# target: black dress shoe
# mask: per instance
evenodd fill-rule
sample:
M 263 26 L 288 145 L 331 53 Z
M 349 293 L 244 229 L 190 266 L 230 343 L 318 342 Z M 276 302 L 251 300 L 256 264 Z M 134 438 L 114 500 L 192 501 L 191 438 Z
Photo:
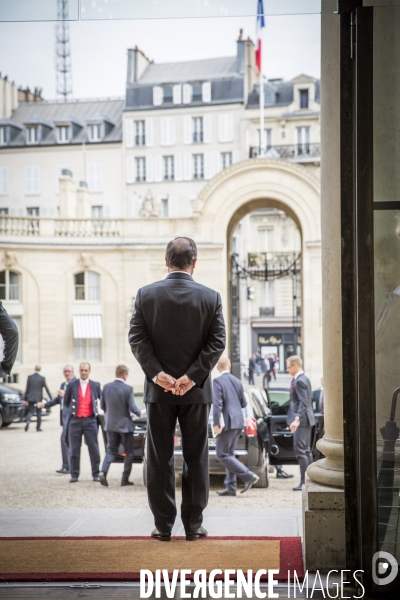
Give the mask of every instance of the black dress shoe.
M 171 537 L 171 533 L 169 532 L 160 532 L 156 527 L 151 533 L 151 537 L 152 537 L 160 541 L 170 541 Z
M 225 489 L 222 491 L 216 491 L 217 495 L 222 496 L 236 496 L 236 492 L 234 491 L 232 491 Z
M 260 478 L 256 475 L 253 475 L 252 479 L 248 482 L 245 485 L 243 489 L 242 489 L 240 493 L 244 493 L 250 489 L 259 479 Z
M 100 477 L 98 476 L 94 476 L 93 479 L 94 482 L 100 482 Z
M 125 486 L 133 486 L 134 484 L 135 483 L 128 480 L 124 481 L 125 480 L 121 481 L 121 485 L 122 487 Z
M 29 427 L 29 422 L 27 422 L 24 429 L 26 433 L 28 431 Z
M 78 481 L 78 478 L 74 476 L 72 476 L 69 482 L 70 483 L 74 483 Z
M 108 483 L 107 481 L 106 474 L 104 472 L 100 471 L 99 476 L 99 480 L 102 486 L 104 486 L 108 487 Z
M 64 474 L 68 474 L 70 473 L 69 469 L 67 469 L 63 467 L 63 468 L 60 469 L 55 472 L 57 473 Z
M 198 530 L 186 532 L 186 540 L 189 541 L 196 541 L 202 537 L 204 537 L 208 536 L 208 532 L 206 531 L 204 527 L 201 526 Z
M 298 486 L 293 488 L 293 491 L 302 491 L 305 485 L 304 483 L 300 483 Z
M 37 432 L 41 432 L 44 430 L 40 429 L 36 429 Z
M 294 476 L 291 474 L 289 474 L 282 470 L 278 471 L 277 470 L 276 476 L 277 478 L 281 478 L 288 479 L 286 478 L 291 478 Z

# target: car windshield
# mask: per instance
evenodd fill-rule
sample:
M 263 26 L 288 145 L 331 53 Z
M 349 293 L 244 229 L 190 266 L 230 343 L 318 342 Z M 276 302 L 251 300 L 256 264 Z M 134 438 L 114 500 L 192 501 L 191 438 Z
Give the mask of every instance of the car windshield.
M 284 390 L 280 391 L 274 390 L 268 390 L 268 394 L 270 406 L 271 411 L 273 415 L 283 415 L 287 414 L 290 402 L 290 394 L 289 390 Z

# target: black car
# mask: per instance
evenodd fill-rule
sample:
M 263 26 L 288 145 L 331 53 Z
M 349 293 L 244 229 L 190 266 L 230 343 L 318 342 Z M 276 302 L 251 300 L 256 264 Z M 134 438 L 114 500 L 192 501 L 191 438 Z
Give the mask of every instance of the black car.
M 268 405 L 270 410 L 270 414 L 268 419 L 270 446 L 269 452 L 271 465 L 282 464 L 297 464 L 297 460 L 294 454 L 293 447 L 293 435 L 290 431 L 286 422 L 286 418 L 290 402 L 290 391 L 286 388 L 275 388 L 267 390 Z M 324 430 L 324 416 L 320 411 L 318 394 L 313 393 L 313 409 L 315 414 L 316 422 L 312 429 L 311 445 L 311 449 L 315 461 L 322 457 L 316 446 L 317 441 L 323 436 Z
M 138 417 L 133 419 L 134 425 L 134 431 L 132 434 L 134 438 L 134 463 L 141 463 L 144 459 L 145 436 L 147 429 L 147 416 Z M 101 429 L 105 448 L 107 447 L 107 433 L 104 429 L 105 423 L 105 419 L 104 414 L 99 414 L 97 418 Z M 125 456 L 125 450 L 122 443 L 119 448 L 119 453 L 114 462 L 123 463 Z
M 0 384 L 0 427 L 6 427 L 16 420 L 21 420 L 26 412 L 26 408 L 23 404 L 21 394 L 14 389 L 4 384 Z

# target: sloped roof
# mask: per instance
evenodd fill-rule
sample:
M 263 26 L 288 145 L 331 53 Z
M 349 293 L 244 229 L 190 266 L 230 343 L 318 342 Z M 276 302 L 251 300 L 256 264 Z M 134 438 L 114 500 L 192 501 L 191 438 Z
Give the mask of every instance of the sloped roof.
M 82 124 L 93 119 L 97 119 L 101 115 L 107 122 L 115 124 L 100 143 L 115 142 L 122 142 L 122 116 L 124 104 L 124 99 L 79 100 L 63 102 L 43 102 L 21 103 L 12 114 L 11 120 L 22 128 L 24 123 L 43 122 L 51 126 L 64 120 Z M 52 129 L 39 144 L 39 146 L 56 145 L 56 129 Z M 21 131 L 9 145 L 9 147 L 26 146 L 25 133 Z M 87 141 L 87 133 L 84 126 L 72 140 L 71 144 Z
M 188 61 L 169 63 L 150 64 L 143 73 L 137 84 L 161 84 L 179 82 L 209 80 L 235 76 L 241 77 L 237 71 L 237 57 L 233 56 L 192 61 Z

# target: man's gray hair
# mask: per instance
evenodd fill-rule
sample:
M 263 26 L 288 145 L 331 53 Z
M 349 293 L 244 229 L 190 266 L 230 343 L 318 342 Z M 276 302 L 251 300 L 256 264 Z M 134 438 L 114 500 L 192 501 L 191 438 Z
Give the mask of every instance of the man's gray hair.
M 63 370 L 67 369 L 65 368 L 69 368 L 73 371 L 71 372 L 74 372 L 74 368 L 73 365 L 69 364 L 65 364 L 67 365 L 64 365 Z
M 303 364 L 302 358 L 300 356 L 296 355 L 292 355 L 287 358 L 287 361 L 288 365 L 295 364 L 302 368 Z

